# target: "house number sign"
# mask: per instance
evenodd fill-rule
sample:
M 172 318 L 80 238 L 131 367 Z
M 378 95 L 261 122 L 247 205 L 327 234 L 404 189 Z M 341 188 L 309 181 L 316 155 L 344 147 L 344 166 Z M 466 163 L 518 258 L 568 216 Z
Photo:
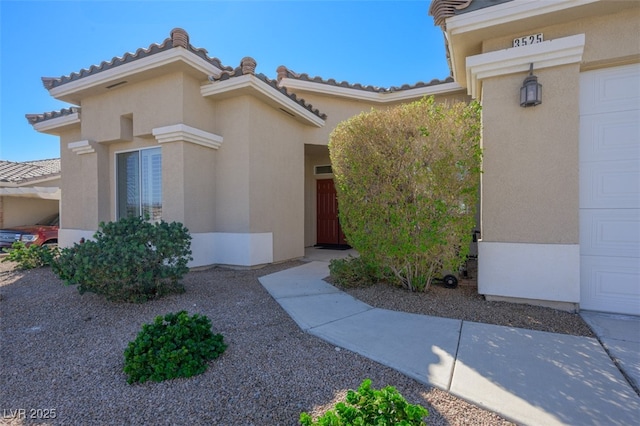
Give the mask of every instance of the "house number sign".
M 539 33 L 537 34 L 529 35 L 513 39 L 513 47 L 519 47 L 534 44 L 543 42 L 543 33 Z

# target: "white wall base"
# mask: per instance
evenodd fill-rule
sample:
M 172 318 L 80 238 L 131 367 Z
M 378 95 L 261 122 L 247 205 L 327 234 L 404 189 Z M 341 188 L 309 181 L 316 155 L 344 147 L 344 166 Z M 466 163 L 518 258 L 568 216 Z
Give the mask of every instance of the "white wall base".
M 193 260 L 189 263 L 188 267 L 196 267 L 214 265 L 255 266 L 264 264 L 273 263 L 273 233 L 217 233 L 192 233 L 191 247 Z M 72 246 L 83 238 L 92 240 L 96 230 L 59 229 L 58 244 L 61 248 Z
M 580 253 L 578 244 L 567 245 L 561 244 L 539 244 L 484 242 L 480 241 L 478 245 L 479 254 L 478 259 L 478 293 L 485 295 L 545 301 L 579 303 L 580 299 Z
M 218 264 L 240 266 L 254 266 L 264 264 L 273 263 L 273 233 L 217 233 L 193 233 L 191 244 L 193 260 L 188 267 L 197 267 Z
M 60 248 L 71 247 L 74 243 L 78 243 L 83 237 L 86 240 L 92 240 L 96 230 L 65 229 L 60 228 L 58 231 L 58 245 Z

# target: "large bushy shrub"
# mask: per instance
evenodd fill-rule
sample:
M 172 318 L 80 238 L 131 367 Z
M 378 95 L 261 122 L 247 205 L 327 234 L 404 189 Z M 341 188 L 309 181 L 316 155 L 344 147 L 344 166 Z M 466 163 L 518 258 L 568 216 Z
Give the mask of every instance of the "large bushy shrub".
M 141 302 L 173 292 L 183 292 L 184 288 L 179 281 L 188 271 L 187 265 L 191 257 L 190 243 L 191 237 L 188 231 L 181 223 L 175 222 L 169 223 L 165 222 L 151 223 L 139 217 L 127 217 L 116 222 L 102 223 L 92 239 L 61 250 L 59 256 L 52 265 L 54 272 L 67 284 L 78 285 L 79 293 L 90 292 L 104 295 L 110 301 Z
M 125 363 L 124 371 L 128 376 L 128 383 L 152 381 L 158 382 L 179 377 L 188 378 L 206 371 L 208 361 L 216 358 L 224 352 L 227 346 L 224 342 L 221 334 L 214 334 L 211 330 L 211 323 L 208 317 L 196 314 L 189 316 L 186 311 L 156 317 L 152 324 L 144 324 L 141 330 L 134 341 L 130 342 L 124 352 Z
M 11 249 L 2 249 L 8 254 L 1 262 L 11 261 L 16 262 L 18 269 L 24 270 L 42 267 L 51 265 L 57 253 L 57 247 L 45 245 L 44 246 L 33 244 L 28 247 L 21 241 L 17 241 L 12 244 Z
M 426 290 L 432 279 L 444 270 L 457 271 L 466 259 L 474 223 L 478 192 L 481 154 L 480 145 L 480 106 L 476 103 L 437 104 L 432 97 L 384 110 L 376 110 L 358 115 L 339 124 L 331 134 L 329 146 L 340 210 L 341 225 L 350 245 L 369 259 L 391 270 L 399 282 L 411 290 Z
M 300 423 L 304 426 L 319 426 L 386 425 L 425 426 L 424 417 L 428 416 L 428 410 L 422 406 L 409 404 L 403 396 L 391 385 L 379 390 L 371 389 L 371 379 L 366 379 L 360 386 L 357 391 L 349 390 L 346 396 L 346 403 L 340 402 L 335 405 L 334 410 L 329 410 L 315 422 L 309 414 L 303 411 L 300 416 Z

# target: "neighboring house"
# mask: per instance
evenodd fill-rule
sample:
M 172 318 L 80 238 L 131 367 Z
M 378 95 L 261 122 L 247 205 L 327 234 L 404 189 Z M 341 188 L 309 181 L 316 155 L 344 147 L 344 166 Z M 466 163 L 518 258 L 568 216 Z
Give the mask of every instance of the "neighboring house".
M 279 66 L 276 81 L 255 73 L 256 61 L 247 57 L 233 70 L 191 45 L 186 31 L 175 28 L 164 42 L 60 78 L 42 78 L 50 96 L 77 106 L 57 112 L 26 115 L 35 130 L 61 136 L 62 190 L 60 244 L 64 246 L 92 235 L 99 223 L 133 213 L 184 223 L 192 233 L 193 266 L 216 264 L 252 266 L 304 256 L 304 246 L 341 243 L 328 149 L 329 134 L 339 122 L 360 112 L 435 95 L 437 99 L 480 100 L 483 106 L 484 173 L 482 177 L 481 238 L 479 245 L 479 292 L 488 297 L 555 306 L 640 314 L 640 226 L 638 222 L 638 87 L 640 76 L 640 3 L 590 0 L 508 1 L 492 0 L 433 0 L 430 11 L 444 31 L 453 78 L 385 89 L 312 78 Z M 544 88 L 542 103 L 534 108 L 520 108 L 519 93 L 530 66 Z M 514 39 L 531 35 L 536 44 L 514 47 Z
M 15 162 L 0 160 L 0 229 L 10 227 L 22 225 L 32 225 L 58 212 L 61 195 L 60 184 L 61 177 L 60 168 L 60 159 L 48 159 L 25 162 Z
M 469 95 L 481 101 L 483 109 L 483 161 L 478 291 L 490 298 L 515 300 L 584 309 L 640 315 L 640 40 L 640 1 L 560 0 L 537 1 L 467 0 L 433 0 L 430 10 L 436 24 L 443 27 L 453 79 L 466 88 Z M 532 65 L 534 74 L 543 87 L 542 103 L 534 107 L 520 107 L 520 88 Z

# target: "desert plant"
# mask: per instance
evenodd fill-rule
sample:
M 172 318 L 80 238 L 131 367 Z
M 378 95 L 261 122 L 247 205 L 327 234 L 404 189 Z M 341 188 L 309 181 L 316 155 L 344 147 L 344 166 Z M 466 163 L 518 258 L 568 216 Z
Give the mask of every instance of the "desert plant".
M 128 383 L 152 381 L 158 382 L 179 377 L 187 378 L 204 372 L 207 368 L 207 362 L 220 356 L 228 346 L 224 343 L 222 334 L 214 334 L 211 330 L 211 323 L 208 317 L 195 314 L 190 317 L 186 311 L 181 311 L 176 313 L 170 313 L 164 316 L 157 316 L 152 324 L 145 324 L 134 341 L 130 342 L 124 352 L 125 363 L 124 371 L 128 376 Z
M 190 237 L 188 230 L 179 222 L 168 223 L 163 221 L 153 224 L 138 217 L 127 217 L 116 222 L 102 223 L 93 240 L 77 243 L 61 250 L 60 254 L 51 267 L 66 284 L 78 285 L 78 289 L 81 294 L 87 291 L 105 295 L 107 299 L 115 301 L 141 302 L 173 292 L 183 292 L 184 288 L 179 281 L 188 271 L 187 262 L 191 260 Z
M 348 390 L 346 397 L 346 403 L 338 401 L 333 410 L 329 410 L 315 422 L 309 414 L 303 411 L 300 416 L 300 424 L 304 426 L 325 426 L 378 425 L 425 426 L 424 417 L 428 416 L 428 410 L 422 406 L 409 404 L 406 400 L 394 387 L 390 386 L 377 390 L 371 388 L 371 380 L 366 378 L 356 391 Z
M 434 277 L 444 270 L 457 271 L 466 259 L 474 223 L 478 194 L 481 152 L 479 145 L 480 137 L 480 106 L 476 102 L 448 104 L 436 103 L 433 98 L 426 98 L 419 101 L 383 110 L 374 110 L 356 116 L 339 124 L 331 134 L 329 146 L 340 210 L 340 223 L 349 243 L 362 255 L 381 266 L 389 268 L 403 285 L 412 290 L 426 290 Z
M 57 253 L 57 248 L 55 247 L 37 245 L 33 244 L 27 247 L 24 242 L 17 241 L 12 244 L 11 249 L 3 249 L 4 252 L 8 253 L 6 257 L 1 261 L 12 261 L 17 263 L 18 269 L 22 269 L 24 270 L 47 266 L 51 265 Z

